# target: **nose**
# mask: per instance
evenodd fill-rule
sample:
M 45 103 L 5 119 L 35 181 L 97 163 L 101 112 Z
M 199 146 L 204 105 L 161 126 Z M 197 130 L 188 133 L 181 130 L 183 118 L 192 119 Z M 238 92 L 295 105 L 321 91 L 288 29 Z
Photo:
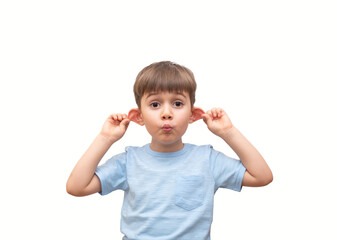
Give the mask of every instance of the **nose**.
M 162 111 L 161 114 L 161 119 L 164 120 L 171 120 L 173 117 L 173 115 L 170 107 L 168 106 L 164 106 Z

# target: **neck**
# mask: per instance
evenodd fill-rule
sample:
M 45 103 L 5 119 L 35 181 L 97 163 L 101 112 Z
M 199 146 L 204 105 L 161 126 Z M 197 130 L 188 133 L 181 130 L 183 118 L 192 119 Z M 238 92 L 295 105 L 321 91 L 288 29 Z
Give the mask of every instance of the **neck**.
M 179 141 L 178 141 L 171 143 L 163 143 L 157 142 L 152 139 L 152 141 L 150 145 L 150 147 L 153 151 L 160 152 L 176 152 L 183 149 L 184 145 L 181 138 Z

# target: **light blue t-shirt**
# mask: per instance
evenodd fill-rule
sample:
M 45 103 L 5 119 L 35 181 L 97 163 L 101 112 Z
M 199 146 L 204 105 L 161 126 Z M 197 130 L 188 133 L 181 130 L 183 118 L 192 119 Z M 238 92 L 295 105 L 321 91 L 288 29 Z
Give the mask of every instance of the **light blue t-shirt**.
M 152 151 L 148 144 L 142 147 L 127 147 L 125 152 L 115 156 L 96 169 L 95 174 L 100 178 L 102 190 L 100 194 L 105 195 L 115 190 L 120 189 L 124 191 L 124 200 L 121 213 L 121 232 L 125 235 L 122 240 L 210 240 L 210 231 L 213 215 L 213 205 L 214 195 L 219 187 L 240 191 L 242 187 L 242 180 L 246 169 L 239 160 L 232 159 L 215 150 L 210 145 L 198 146 L 190 144 L 184 144 L 184 148 L 177 152 L 163 153 Z

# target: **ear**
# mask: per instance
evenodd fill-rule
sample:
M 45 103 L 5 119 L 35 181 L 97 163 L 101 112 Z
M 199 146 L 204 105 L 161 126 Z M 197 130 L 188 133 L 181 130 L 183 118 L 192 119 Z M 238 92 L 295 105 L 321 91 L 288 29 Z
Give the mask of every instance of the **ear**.
M 129 119 L 134 122 L 142 126 L 144 125 L 144 123 L 141 116 L 140 110 L 138 108 L 134 108 L 130 110 L 128 114 L 128 119 Z
M 198 120 L 202 119 L 202 115 L 206 112 L 202 111 L 204 110 L 198 107 L 193 107 L 192 110 L 192 115 L 190 119 L 189 123 L 192 123 Z

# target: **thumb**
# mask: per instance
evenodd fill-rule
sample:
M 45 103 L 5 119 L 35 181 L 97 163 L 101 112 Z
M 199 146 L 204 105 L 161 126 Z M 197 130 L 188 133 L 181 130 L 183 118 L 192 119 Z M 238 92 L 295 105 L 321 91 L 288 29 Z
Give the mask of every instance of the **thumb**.
M 206 114 L 202 114 L 201 116 L 203 120 L 206 124 L 210 121 L 212 120 L 212 118 L 209 114 L 205 113 Z
M 125 131 L 127 129 L 130 122 L 130 119 L 126 119 L 128 118 L 124 119 L 121 121 L 121 124 L 125 127 Z

